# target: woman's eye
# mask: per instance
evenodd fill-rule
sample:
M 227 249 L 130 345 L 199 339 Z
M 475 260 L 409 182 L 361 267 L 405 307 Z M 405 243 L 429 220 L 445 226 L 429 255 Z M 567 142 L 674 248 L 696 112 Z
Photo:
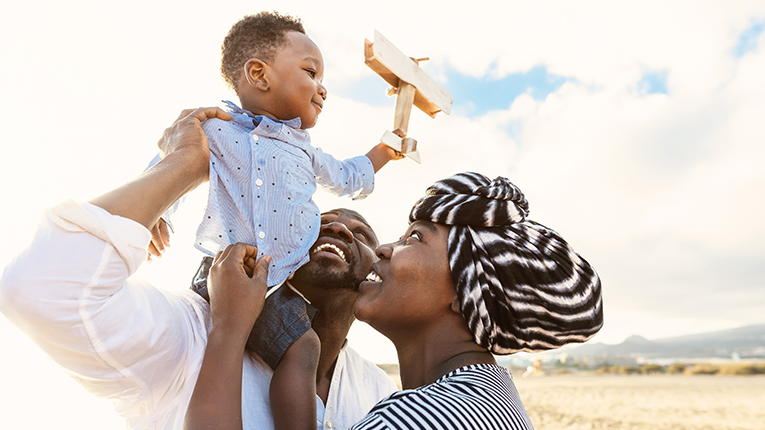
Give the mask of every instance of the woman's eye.
M 420 240 L 422 239 L 421 235 L 417 230 L 413 230 L 409 235 L 408 238 L 414 238 L 418 240 Z

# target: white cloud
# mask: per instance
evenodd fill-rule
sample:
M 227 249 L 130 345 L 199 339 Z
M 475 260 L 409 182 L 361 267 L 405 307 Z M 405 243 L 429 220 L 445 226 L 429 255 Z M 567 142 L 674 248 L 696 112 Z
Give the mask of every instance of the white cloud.
M 588 248 L 609 246 L 653 234 L 677 234 L 688 240 L 705 241 L 711 233 L 720 248 L 752 249 L 750 237 L 762 235 L 754 210 L 747 210 L 761 193 L 762 130 L 754 125 L 763 112 L 761 77 L 765 69 L 761 46 L 738 61 L 730 55 L 739 34 L 764 14 L 757 3 L 701 9 L 690 4 L 641 3 L 639 7 L 609 2 L 495 4 L 490 14 L 412 5 L 402 17 L 384 13 L 344 14 L 330 3 L 324 11 L 287 1 L 283 9 L 302 16 L 311 34 L 323 45 L 330 74 L 336 81 L 371 74 L 361 60 L 361 41 L 377 28 L 407 53 L 432 56 L 435 70 L 447 65 L 476 76 L 516 72 L 544 63 L 554 73 L 574 78 L 541 102 L 521 95 L 507 111 L 495 111 L 471 120 L 457 113 L 432 120 L 415 111 L 410 134 L 421 142 L 424 166 L 404 160 L 386 168 L 378 178 L 378 191 L 367 201 L 353 207 L 365 209 L 385 240 L 401 234 L 410 205 L 433 180 L 464 170 L 479 170 L 491 175 L 510 175 L 530 196 L 533 214 Z M 5 45 L 3 97 L 20 103 L 0 107 L 8 135 L 3 152 L 13 160 L 25 159 L 32 145 L 39 156 L 31 169 L 13 168 L 2 171 L 3 182 L 16 185 L 3 191 L 6 202 L 34 197 L 27 212 L 7 214 L 14 250 L 35 224 L 28 215 L 71 195 L 85 199 L 129 179 L 154 151 L 152 143 L 181 107 L 215 103 L 222 97 L 231 97 L 217 76 L 218 45 L 229 24 L 251 9 L 251 5 L 234 3 L 231 9 L 180 10 L 168 6 L 148 16 L 132 8 L 91 10 L 86 7 L 51 8 L 39 18 L 30 9 L 15 15 L 20 27 L 5 21 L 3 37 L 25 42 Z M 315 143 L 344 157 L 361 153 L 390 125 L 393 107 L 374 108 L 332 96 L 319 126 L 313 132 Z M 646 70 L 667 70 L 669 94 L 643 95 L 637 85 Z M 319 199 L 326 205 L 353 205 L 345 200 Z M 50 32 L 35 32 L 29 24 L 33 19 Z M 381 202 L 397 201 L 396 208 L 385 203 L 384 215 L 379 215 Z

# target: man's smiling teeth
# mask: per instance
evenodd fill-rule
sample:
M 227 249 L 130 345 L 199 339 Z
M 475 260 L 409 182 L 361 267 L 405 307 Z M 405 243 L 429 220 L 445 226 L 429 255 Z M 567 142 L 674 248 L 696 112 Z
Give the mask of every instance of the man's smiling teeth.
M 382 280 L 374 271 L 372 271 L 367 275 L 366 279 L 367 281 L 378 282 L 378 283 L 383 281 Z
M 327 243 L 315 247 L 312 253 L 320 252 L 318 251 L 332 252 L 339 256 L 343 261 L 347 262 L 343 251 L 333 244 Z

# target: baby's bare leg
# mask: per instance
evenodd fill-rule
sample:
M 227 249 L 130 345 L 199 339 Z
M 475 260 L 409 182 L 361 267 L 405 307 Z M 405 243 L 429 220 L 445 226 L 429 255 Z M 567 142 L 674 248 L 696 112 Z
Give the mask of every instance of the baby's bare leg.
M 270 403 L 276 430 L 315 430 L 317 426 L 316 393 L 316 375 L 321 345 L 318 335 L 313 329 L 309 329 L 287 349 L 275 369 L 270 386 Z

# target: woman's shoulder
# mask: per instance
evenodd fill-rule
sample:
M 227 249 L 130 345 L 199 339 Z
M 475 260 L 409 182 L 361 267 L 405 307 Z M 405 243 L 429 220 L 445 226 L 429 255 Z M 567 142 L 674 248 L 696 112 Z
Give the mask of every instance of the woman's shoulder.
M 442 377 L 432 384 L 419 388 L 425 393 L 432 391 L 441 397 L 443 392 L 447 392 L 449 398 L 459 398 L 465 401 L 475 401 L 484 402 L 492 400 L 505 400 L 508 396 L 517 397 L 518 395 L 509 372 L 506 368 L 493 364 L 472 364 L 455 369 Z
M 365 424 L 357 429 L 373 428 L 390 429 L 401 429 L 418 428 L 422 422 L 431 423 L 427 428 L 484 429 L 516 429 L 533 428 L 512 381 L 509 372 L 501 366 L 486 364 L 464 366 L 449 373 L 433 383 L 416 389 L 404 390 L 393 394 L 379 403 L 360 424 Z

